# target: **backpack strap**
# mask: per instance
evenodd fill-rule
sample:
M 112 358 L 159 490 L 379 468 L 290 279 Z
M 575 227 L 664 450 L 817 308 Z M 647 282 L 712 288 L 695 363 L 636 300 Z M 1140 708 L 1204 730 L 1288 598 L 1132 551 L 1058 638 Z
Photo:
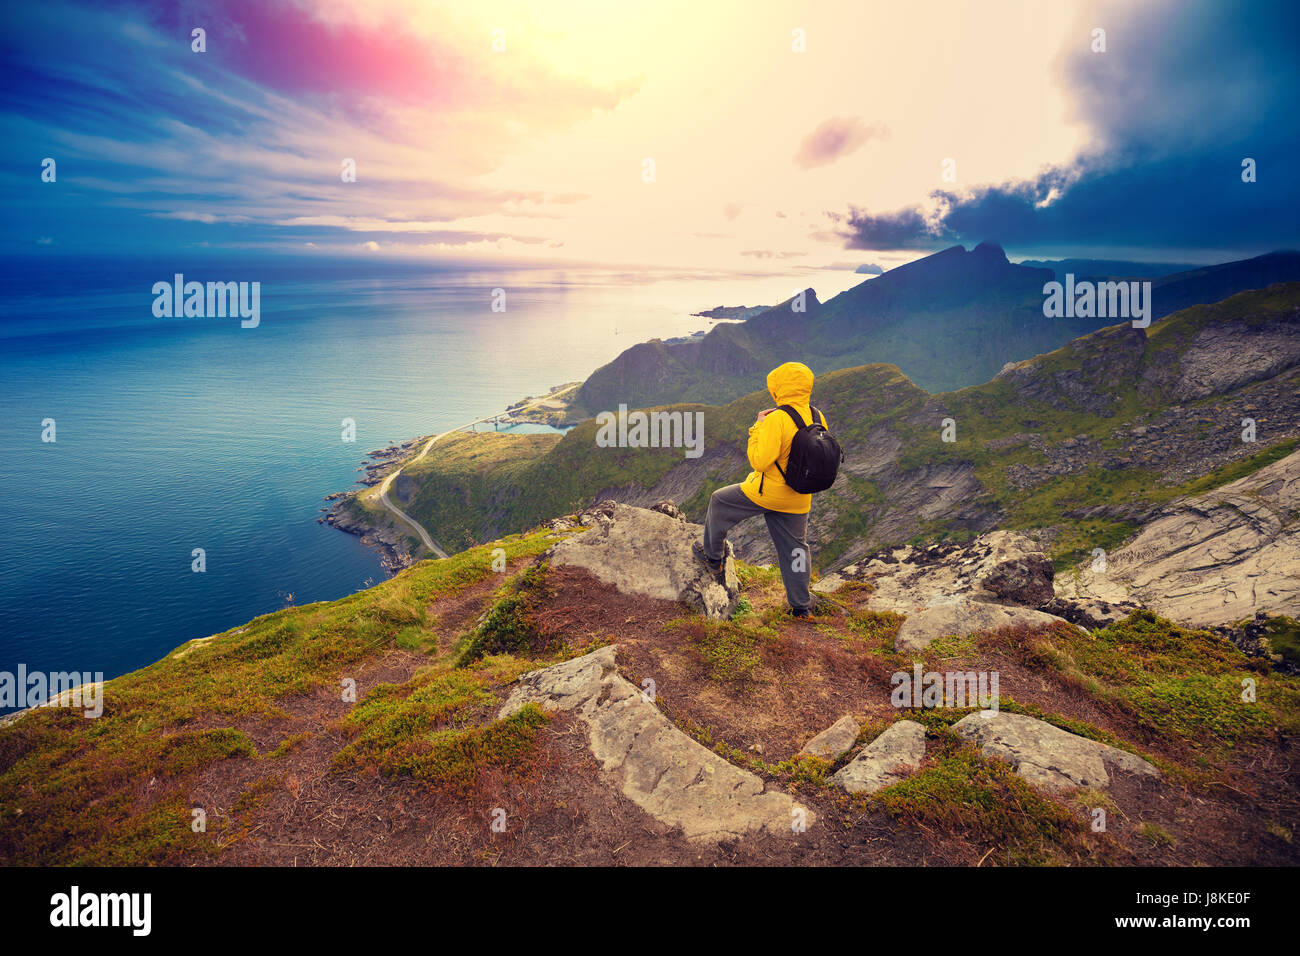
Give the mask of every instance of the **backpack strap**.
M 780 405 L 778 410 L 783 411 L 792 419 L 798 430 L 807 427 L 798 413 L 792 405 Z M 784 480 L 788 480 L 784 471 L 781 467 L 777 459 L 774 463 Z M 762 478 L 760 481 L 760 493 L 761 495 Z
M 779 410 L 787 413 L 792 419 L 799 429 L 806 427 L 801 417 L 792 405 L 779 405 Z M 814 408 L 813 412 L 815 421 L 816 412 Z

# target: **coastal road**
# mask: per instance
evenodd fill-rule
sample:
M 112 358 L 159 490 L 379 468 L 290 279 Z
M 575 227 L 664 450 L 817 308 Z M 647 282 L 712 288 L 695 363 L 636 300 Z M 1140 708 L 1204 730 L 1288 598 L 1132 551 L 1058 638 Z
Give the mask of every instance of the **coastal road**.
M 407 465 L 420 461 L 425 457 L 436 442 L 450 434 L 499 417 L 501 413 L 494 413 L 431 437 L 419 453 L 411 459 L 391 472 L 379 486 L 378 497 L 381 504 L 400 521 L 415 531 L 426 548 L 441 558 L 447 558 L 448 554 L 435 542 L 424 528 L 410 516 L 395 506 L 388 498 L 388 492 L 393 482 Z M 544 402 L 552 400 L 572 390 L 575 386 L 552 393 L 525 406 L 515 409 L 515 413 L 526 411 Z

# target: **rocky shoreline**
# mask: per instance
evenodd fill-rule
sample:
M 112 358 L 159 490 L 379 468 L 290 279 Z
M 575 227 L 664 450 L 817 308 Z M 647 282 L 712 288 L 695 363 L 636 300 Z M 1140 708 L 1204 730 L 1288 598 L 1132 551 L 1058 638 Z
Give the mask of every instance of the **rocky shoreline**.
M 370 460 L 358 467 L 357 471 L 364 472 L 363 476 L 357 482 L 368 487 L 379 484 L 391 469 L 409 457 L 431 436 L 425 436 L 412 439 L 369 452 L 366 458 Z
M 363 488 L 326 494 L 324 500 L 330 503 L 316 521 L 361 538 L 362 544 L 378 551 L 382 567 L 391 576 L 410 566 L 416 560 L 411 548 L 412 538 L 409 532 L 392 522 L 376 525 L 371 513 L 357 505 L 356 498 Z M 565 424 L 550 418 L 564 418 L 564 399 L 556 397 L 579 383 L 567 383 L 552 388 L 541 398 L 528 397 L 507 407 L 505 411 L 490 419 L 495 425 L 548 424 L 555 426 Z M 393 471 L 417 453 L 432 436 L 427 435 L 392 444 L 370 451 L 356 470 L 362 474 L 356 482 L 366 488 L 379 485 Z M 399 506 L 409 500 L 415 485 L 404 475 L 399 475 L 391 491 Z
M 358 536 L 362 544 L 377 551 L 384 571 L 391 577 L 414 563 L 415 559 L 411 552 L 409 535 L 393 526 L 380 527 L 373 524 L 368 514 L 358 513 L 362 510 L 353 504 L 356 491 L 329 496 L 336 499 L 333 505 L 317 522 L 327 524 L 341 531 Z
M 362 545 L 375 549 L 379 554 L 381 565 L 391 577 L 414 562 L 408 534 L 393 525 L 376 526 L 371 516 L 356 504 L 356 497 L 362 489 L 355 489 L 326 495 L 324 501 L 331 502 L 317 522 L 360 537 Z M 388 474 L 414 454 L 430 436 L 423 436 L 370 451 L 356 471 L 363 473 L 356 482 L 365 487 L 372 487 L 381 483 Z M 409 496 L 409 480 L 406 489 L 401 488 L 403 483 L 400 476 L 393 489 L 400 501 Z

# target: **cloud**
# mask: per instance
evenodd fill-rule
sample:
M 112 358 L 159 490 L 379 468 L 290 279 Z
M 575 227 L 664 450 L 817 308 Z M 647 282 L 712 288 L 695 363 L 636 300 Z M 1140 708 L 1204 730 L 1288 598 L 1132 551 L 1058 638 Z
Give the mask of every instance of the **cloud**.
M 888 137 L 888 130 L 882 123 L 864 124 L 860 119 L 851 117 L 844 118 L 834 117 L 824 121 L 803 140 L 794 158 L 795 163 L 805 168 L 824 166 L 852 153 L 872 139 Z
M 953 235 L 942 223 L 932 216 L 928 216 L 920 205 L 892 212 L 874 215 L 851 205 L 847 216 L 838 218 L 845 224 L 840 233 L 846 240 L 846 249 L 882 249 L 927 248 L 941 241 L 951 242 Z
M 167 212 L 153 212 L 146 215 L 156 218 L 212 224 L 220 222 L 248 222 L 250 217 L 239 215 L 221 215 L 213 213 L 184 210 Z
M 1069 163 L 1049 168 L 1026 180 L 933 191 L 925 200 L 897 210 L 871 211 L 850 206 L 848 216 L 830 215 L 847 249 L 928 249 L 989 238 L 1022 248 L 1085 247 L 1239 250 L 1248 255 L 1300 242 L 1300 174 L 1294 161 L 1294 109 L 1300 98 L 1300 72 L 1294 68 L 1293 38 L 1300 33 L 1300 5 L 1280 2 L 1253 4 L 1249 17 L 1224 0 L 1190 6 L 1166 1 L 1145 6 L 1113 5 L 1089 9 L 1079 28 L 1086 37 L 1098 22 L 1106 26 L 1108 51 L 1094 54 L 1085 44 L 1060 59 L 1060 75 L 1073 96 L 1075 113 L 1089 126 L 1090 144 Z M 1249 157 L 1257 162 L 1257 182 L 1242 182 L 1242 161 Z
M 216 243 L 321 240 L 331 231 L 434 232 L 449 235 L 468 219 L 498 219 L 463 230 L 474 241 L 510 218 L 551 218 L 589 197 L 577 191 L 512 189 L 477 185 L 523 144 L 616 105 L 628 90 L 588 83 L 545 65 L 523 45 L 508 58 L 473 55 L 462 24 L 435 25 L 451 14 L 431 8 L 422 14 L 423 30 L 376 15 L 374 23 L 351 22 L 372 6 L 349 11 L 331 2 L 123 2 L 102 10 L 89 3 L 52 0 L 3 13 L 0 46 L 11 94 L 0 118 L 0 134 L 18 152 L 58 158 L 60 189 L 20 199 L 18 204 L 66 231 L 71 248 L 96 245 L 110 233 L 119 242 L 169 248 L 204 237 Z M 207 53 L 191 52 L 188 31 L 197 23 L 208 29 Z M 343 159 L 356 159 L 357 182 L 340 180 Z
M 885 271 L 880 265 L 872 263 L 868 263 L 857 266 L 854 270 L 854 273 L 868 275 L 882 275 Z

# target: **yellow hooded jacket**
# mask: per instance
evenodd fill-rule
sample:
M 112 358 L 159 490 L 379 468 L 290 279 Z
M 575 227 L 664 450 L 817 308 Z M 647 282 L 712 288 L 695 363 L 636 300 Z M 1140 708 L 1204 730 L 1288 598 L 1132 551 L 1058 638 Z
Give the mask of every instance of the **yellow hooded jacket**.
M 798 493 L 788 486 L 777 467 L 786 468 L 791 449 L 791 444 L 798 427 L 788 414 L 778 410 L 769 413 L 761 422 L 756 422 L 749 430 L 747 456 L 753 470 L 741 485 L 742 490 L 751 501 L 767 509 L 794 514 L 805 514 L 810 511 L 812 495 Z M 813 372 L 803 363 L 788 362 L 773 370 L 767 377 L 767 386 L 777 406 L 788 404 L 795 408 L 806 425 L 811 421 L 810 401 L 814 380 Z M 828 427 L 825 417 L 820 415 L 821 425 Z

